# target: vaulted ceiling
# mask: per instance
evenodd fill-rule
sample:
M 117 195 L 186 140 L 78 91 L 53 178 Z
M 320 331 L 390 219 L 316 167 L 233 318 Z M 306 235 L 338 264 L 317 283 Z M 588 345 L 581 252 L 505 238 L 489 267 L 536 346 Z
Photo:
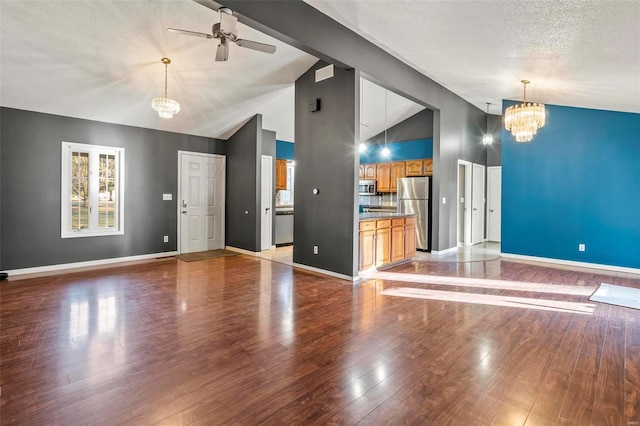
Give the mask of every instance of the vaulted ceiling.
M 273 56 L 231 45 L 229 62 L 214 62 L 216 41 L 167 33 L 167 26 L 209 33 L 219 14 L 190 0 L 154 1 L 61 1 L 0 1 L 0 105 L 10 107 L 123 124 L 226 139 L 254 114 L 262 113 L 264 128 L 275 130 L 279 139 L 294 140 L 294 81 L 315 62 L 316 58 L 239 23 L 240 37 L 277 45 L 277 51 Z M 487 101 L 492 103 L 491 112 L 499 115 L 501 99 L 522 99 L 521 79 L 530 79 L 529 100 L 555 104 L 633 112 L 640 112 L 640 1 L 615 2 L 571 0 L 540 2 L 486 1 L 445 1 L 305 0 L 312 6 L 380 46 L 483 110 Z M 386 120 L 382 114 L 383 90 L 365 82 L 363 86 L 363 133 L 375 133 L 422 108 L 390 95 Z M 169 68 L 169 96 L 181 102 L 182 111 L 170 120 L 161 120 L 150 107 L 151 99 L 163 94 L 164 67 L 159 60 L 166 55 L 173 61 Z

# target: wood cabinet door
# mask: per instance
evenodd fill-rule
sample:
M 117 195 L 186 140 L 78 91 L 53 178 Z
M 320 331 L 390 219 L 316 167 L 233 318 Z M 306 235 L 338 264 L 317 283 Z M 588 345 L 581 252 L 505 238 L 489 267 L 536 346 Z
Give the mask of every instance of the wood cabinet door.
M 423 162 L 423 172 L 425 176 L 432 176 L 433 174 L 433 159 L 424 159 Z
M 364 164 L 364 175 L 363 179 L 370 180 L 376 180 L 377 176 L 377 173 L 376 164 Z
M 391 228 L 386 228 L 382 229 L 376 229 L 375 248 L 375 265 L 380 266 L 385 264 L 390 263 L 391 259 L 390 250 L 391 252 Z
M 287 190 L 287 160 L 276 159 L 276 190 Z
M 361 180 L 365 179 L 365 165 L 359 165 L 359 179 Z
M 404 227 L 405 232 L 404 245 L 404 258 L 410 259 L 414 257 L 416 253 L 416 229 L 415 225 L 411 224 Z
M 377 191 L 380 192 L 390 192 L 390 182 L 391 176 L 390 169 L 391 171 L 390 163 L 382 163 L 376 165 L 376 169 Z
M 405 160 L 400 162 L 395 162 L 391 163 L 391 173 L 390 188 L 390 192 L 397 192 L 397 181 L 398 179 L 406 177 L 406 164 Z
M 391 258 L 391 262 L 396 262 L 405 259 L 405 226 L 398 226 L 391 228 L 391 252 L 390 254 Z
M 405 162 L 406 166 L 406 176 L 422 176 L 423 174 L 423 160 L 419 159 L 421 160 L 409 160 Z
M 359 256 L 359 270 L 367 269 L 375 265 L 375 231 L 371 230 L 372 231 L 361 231 L 359 234 L 359 247 L 360 251 Z

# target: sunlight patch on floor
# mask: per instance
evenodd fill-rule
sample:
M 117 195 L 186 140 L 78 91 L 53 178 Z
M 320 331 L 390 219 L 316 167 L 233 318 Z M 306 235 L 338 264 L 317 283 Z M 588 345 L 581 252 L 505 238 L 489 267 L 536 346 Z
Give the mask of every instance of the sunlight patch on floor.
M 443 291 L 419 288 L 397 287 L 393 287 L 382 291 L 381 294 L 391 296 L 444 301 L 498 306 L 540 310 L 589 315 L 593 314 L 595 306 L 594 304 L 542 299 L 525 298 L 519 297 L 496 295 Z
M 453 286 L 458 286 L 504 290 L 525 291 L 558 294 L 589 296 L 597 289 L 591 286 L 582 286 L 538 283 L 503 280 L 477 278 L 455 277 L 428 275 L 389 272 L 379 271 L 373 271 L 362 275 L 364 278 L 379 279 L 390 281 L 396 281 Z

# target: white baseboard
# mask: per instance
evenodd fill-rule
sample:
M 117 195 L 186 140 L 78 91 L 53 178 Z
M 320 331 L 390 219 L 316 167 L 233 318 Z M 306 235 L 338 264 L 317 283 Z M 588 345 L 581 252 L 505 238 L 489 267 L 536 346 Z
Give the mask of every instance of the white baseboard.
M 447 254 L 452 253 L 457 251 L 458 247 L 452 247 L 444 250 L 438 251 L 431 250 L 431 255 L 437 256 L 441 256 Z
M 61 264 L 49 265 L 37 267 L 24 268 L 4 271 L 9 274 L 9 277 L 18 275 L 33 274 L 80 268 L 105 265 L 117 263 L 129 262 L 174 256 L 178 254 L 177 250 L 170 252 L 164 252 L 141 255 L 113 258 L 95 260 Z
M 354 277 L 318 268 L 313 267 L 306 265 L 297 263 L 293 263 L 292 266 L 302 269 L 308 270 L 309 271 L 318 273 L 354 282 L 360 280 L 359 276 Z
M 622 272 L 634 274 L 640 274 L 640 269 L 616 266 L 583 262 L 549 258 L 531 256 L 506 253 L 501 253 L 500 255 L 505 258 L 509 258 L 513 259 L 549 263 L 567 266 L 610 271 L 617 272 Z

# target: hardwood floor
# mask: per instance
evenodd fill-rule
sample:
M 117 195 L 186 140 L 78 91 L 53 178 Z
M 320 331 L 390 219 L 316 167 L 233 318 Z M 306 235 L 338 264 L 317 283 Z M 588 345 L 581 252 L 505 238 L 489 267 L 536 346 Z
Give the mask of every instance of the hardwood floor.
M 298 424 L 557 425 L 638 425 L 640 420 L 640 310 L 588 302 L 589 295 L 602 282 L 640 288 L 640 278 L 550 268 L 501 260 L 461 263 L 426 261 L 403 264 L 357 285 L 250 256 L 241 255 L 186 263 L 173 258 L 135 265 L 2 282 L 0 288 L 0 424 Z M 452 277 L 470 278 L 460 282 Z

